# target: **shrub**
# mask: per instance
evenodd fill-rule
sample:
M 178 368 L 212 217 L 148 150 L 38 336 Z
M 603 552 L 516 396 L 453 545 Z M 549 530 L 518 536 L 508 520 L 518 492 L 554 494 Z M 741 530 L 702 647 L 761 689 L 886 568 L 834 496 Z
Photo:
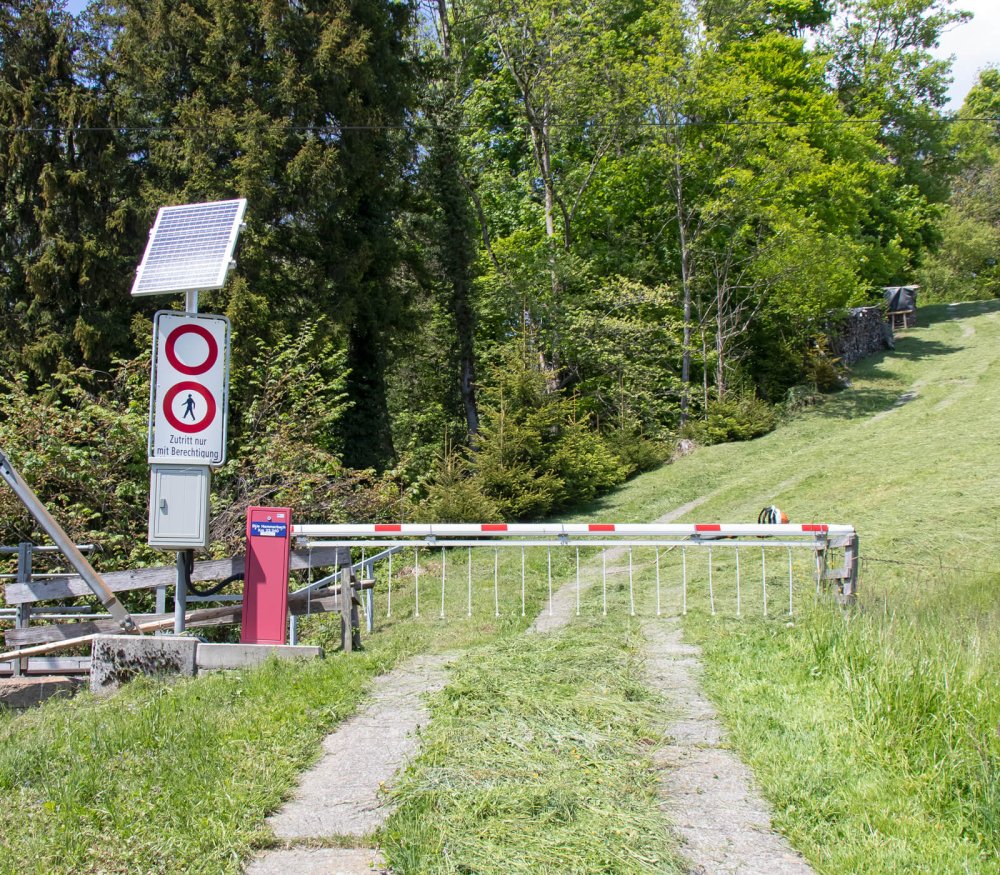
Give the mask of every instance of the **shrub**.
M 561 481 L 563 487 L 558 504 L 567 505 L 588 500 L 624 481 L 626 474 L 625 467 L 604 441 L 601 435 L 590 428 L 586 420 L 564 423 L 562 432 L 545 461 L 546 470 Z
M 626 478 L 642 472 L 654 469 L 668 460 L 671 452 L 667 446 L 649 439 L 641 430 L 635 427 L 618 427 L 603 433 L 604 442 L 619 461 Z
M 685 436 L 691 437 L 701 444 L 708 444 L 750 440 L 768 433 L 776 427 L 778 419 L 776 408 L 748 392 L 712 402 L 709 406 L 705 419 L 689 423 L 684 430 Z

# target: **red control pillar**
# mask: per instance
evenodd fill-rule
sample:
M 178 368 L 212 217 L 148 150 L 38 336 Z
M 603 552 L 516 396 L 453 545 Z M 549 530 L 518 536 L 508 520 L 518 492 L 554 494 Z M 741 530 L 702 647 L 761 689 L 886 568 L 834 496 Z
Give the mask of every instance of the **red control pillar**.
M 247 543 L 241 637 L 241 643 L 260 644 L 286 644 L 287 604 L 291 526 L 291 513 L 289 508 L 261 507 L 249 507 L 247 514 Z

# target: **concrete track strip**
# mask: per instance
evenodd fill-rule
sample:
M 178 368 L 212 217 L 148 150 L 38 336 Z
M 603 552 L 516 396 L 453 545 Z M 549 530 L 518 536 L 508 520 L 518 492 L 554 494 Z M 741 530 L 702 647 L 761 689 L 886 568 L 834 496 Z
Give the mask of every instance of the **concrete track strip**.
M 754 788 L 751 771 L 724 745 L 724 733 L 713 707 L 699 687 L 701 668 L 698 647 L 683 644 L 679 620 L 675 617 L 648 622 L 643 626 L 647 642 L 647 670 L 649 683 L 666 698 L 674 717 L 665 727 L 662 743 L 654 755 L 654 765 L 658 769 L 662 811 L 671 819 L 682 842 L 681 853 L 687 857 L 693 872 L 708 875 L 813 875 L 813 870 L 772 828 L 767 804 Z
M 454 654 L 417 656 L 374 680 L 372 697 L 361 710 L 324 739 L 321 759 L 303 776 L 294 797 L 266 821 L 277 837 L 293 845 L 297 842 L 341 840 L 343 836 L 365 837 L 384 823 L 390 812 L 381 791 L 419 748 L 418 730 L 431 719 L 424 697 L 443 688 L 447 674 L 445 666 Z M 362 848 L 290 848 L 266 853 L 249 864 L 246 875 L 288 875 L 301 872 L 328 875 L 370 873 L 381 864 L 374 851 Z

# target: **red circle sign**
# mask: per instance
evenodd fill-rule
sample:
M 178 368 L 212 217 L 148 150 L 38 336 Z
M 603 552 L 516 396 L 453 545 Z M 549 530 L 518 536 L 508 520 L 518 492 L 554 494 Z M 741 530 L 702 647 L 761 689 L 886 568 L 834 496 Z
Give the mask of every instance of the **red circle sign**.
M 183 381 L 172 386 L 165 394 L 163 404 L 164 415 L 171 426 L 184 433 L 191 434 L 203 431 L 212 423 L 216 415 L 217 407 L 214 397 L 203 385 L 194 381 Z M 177 417 L 173 411 L 173 404 L 177 395 L 184 391 L 196 393 L 204 399 L 206 406 L 206 414 L 199 420 L 188 423 Z
M 202 325 L 194 324 L 186 324 L 175 329 L 168 335 L 165 345 L 165 355 L 171 366 L 180 373 L 192 376 L 203 374 L 210 370 L 217 361 L 219 352 L 217 343 L 212 333 Z M 183 336 L 193 334 L 203 339 L 207 345 L 207 353 L 203 361 L 199 364 L 189 365 L 183 363 L 177 355 L 176 344 Z

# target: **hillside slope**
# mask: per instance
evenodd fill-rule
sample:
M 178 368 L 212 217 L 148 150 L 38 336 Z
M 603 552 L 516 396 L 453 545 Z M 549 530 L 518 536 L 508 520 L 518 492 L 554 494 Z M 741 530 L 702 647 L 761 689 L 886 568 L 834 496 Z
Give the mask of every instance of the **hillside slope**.
M 603 512 L 618 518 L 646 518 L 702 494 L 710 497 L 687 518 L 701 521 L 753 519 L 760 506 L 774 501 L 796 521 L 853 522 L 861 534 L 863 564 L 859 610 L 842 618 L 824 606 L 793 624 L 689 615 L 686 632 L 706 649 L 710 692 L 731 728 L 733 742 L 776 807 L 777 822 L 822 872 L 995 872 L 1000 844 L 1000 568 L 996 550 L 1000 488 L 1000 367 L 1000 308 L 993 302 L 922 309 L 922 326 L 898 338 L 897 349 L 856 368 L 853 386 L 763 439 L 706 449 L 652 474 L 604 502 Z
M 774 822 L 821 873 L 995 872 L 1000 822 L 997 591 L 1000 563 L 992 557 L 1000 468 L 992 437 L 1000 421 L 1000 306 L 993 303 L 923 309 L 922 326 L 899 338 L 896 349 L 855 369 L 853 388 L 826 399 L 761 440 L 706 448 L 642 477 L 580 512 L 579 519 L 650 521 L 691 501 L 686 521 L 754 521 L 761 506 L 775 501 L 796 521 L 852 522 L 860 530 L 864 560 L 858 609 L 844 615 L 828 601 L 808 599 L 808 567 L 793 621 L 785 615 L 787 604 L 772 607 L 769 619 L 724 610 L 710 616 L 704 592 L 705 555 L 689 556 L 690 592 L 684 633 L 703 647 L 708 691 L 728 725 L 731 742 L 752 770 L 774 809 Z M 604 763 L 604 783 L 574 768 L 567 738 L 606 739 L 613 726 L 593 707 L 576 709 L 571 728 L 549 685 L 568 673 L 574 681 L 561 696 L 597 695 L 596 701 L 619 704 L 620 691 L 610 678 L 595 676 L 587 636 L 600 636 L 603 660 L 633 661 L 642 634 L 639 619 L 630 617 L 622 573 L 609 588 L 609 615 L 601 619 L 600 586 L 584 597 L 583 616 L 542 646 L 537 640 L 511 641 L 481 650 L 473 664 L 459 667 L 450 688 L 437 697 L 423 752 L 397 792 L 400 809 L 382 836 L 389 858 L 404 871 L 544 872 L 597 870 L 586 849 L 605 842 L 576 811 L 592 811 L 599 793 L 605 815 L 648 793 L 648 782 L 633 775 L 634 789 L 618 784 L 621 774 Z M 613 842 L 597 869 L 609 872 L 652 872 L 674 866 L 663 851 L 624 859 Z M 667 830 L 654 819 L 615 822 L 628 847 L 651 848 L 649 830 Z M 732 585 L 731 571 L 717 557 L 715 594 Z M 648 709 L 631 720 L 647 722 L 649 702 L 632 690 L 628 696 Z M 642 740 L 625 755 L 649 764 Z M 632 671 L 621 674 L 623 689 L 635 684 Z

